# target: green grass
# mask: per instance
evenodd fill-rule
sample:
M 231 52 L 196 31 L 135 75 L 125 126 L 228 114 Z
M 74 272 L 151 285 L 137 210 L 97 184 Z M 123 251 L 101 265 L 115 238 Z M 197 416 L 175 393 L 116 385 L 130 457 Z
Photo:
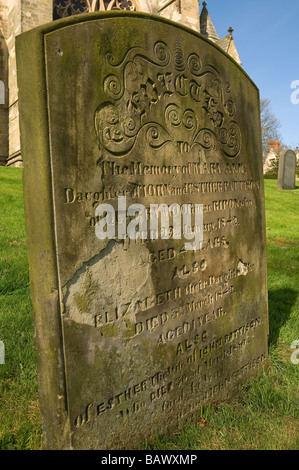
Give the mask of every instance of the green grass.
M 10 168 L 0 168 L 0 339 L 5 345 L 5 365 L 0 365 L 0 449 L 36 449 L 41 447 L 41 439 L 40 418 L 37 395 L 37 379 L 33 335 L 32 307 L 29 292 L 29 280 L 22 192 L 22 169 Z
M 298 394 L 299 376 L 299 365 L 291 364 L 291 343 L 299 338 L 299 187 L 294 191 L 277 191 L 275 181 L 266 179 L 265 184 L 267 227 L 267 241 L 270 335 L 269 340 L 271 364 L 268 371 L 249 384 L 245 384 L 242 397 L 230 404 L 204 407 L 198 415 L 193 417 L 193 424 L 186 424 L 180 433 L 163 439 L 156 439 L 150 444 L 145 444 L 140 448 L 157 450 L 240 449 L 263 449 L 267 450 L 298 449 L 299 398 Z M 22 194 L 22 169 L 0 168 L 0 340 L 6 344 L 6 365 L 0 365 L 0 449 L 40 449 L 42 444 L 40 417 L 37 394 L 37 380 L 33 336 L 32 306 L 29 295 L 29 282 Z

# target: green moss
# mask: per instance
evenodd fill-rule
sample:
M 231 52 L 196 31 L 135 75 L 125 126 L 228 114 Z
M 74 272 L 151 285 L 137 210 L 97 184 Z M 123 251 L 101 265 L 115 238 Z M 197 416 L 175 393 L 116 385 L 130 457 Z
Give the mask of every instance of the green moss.
M 75 302 L 78 309 L 81 313 L 87 312 L 89 311 L 91 302 L 94 300 L 98 286 L 97 282 L 92 278 L 92 273 L 88 267 L 86 270 L 85 278 L 83 283 L 81 292 L 74 295 Z
M 126 339 L 128 339 L 134 336 L 135 336 L 135 324 L 129 320 L 129 319 L 125 317 L 126 328 L 123 333 L 123 337 Z
M 112 324 L 107 324 L 101 327 L 100 331 L 102 336 L 106 338 L 117 338 L 118 336 L 118 330 L 117 325 L 110 323 Z

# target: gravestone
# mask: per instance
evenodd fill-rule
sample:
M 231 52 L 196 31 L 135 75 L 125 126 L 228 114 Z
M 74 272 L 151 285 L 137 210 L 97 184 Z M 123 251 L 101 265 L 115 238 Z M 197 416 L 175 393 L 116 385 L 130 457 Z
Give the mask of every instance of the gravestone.
M 179 24 L 145 14 L 118 12 L 81 15 L 58 21 L 23 34 L 17 38 L 17 50 L 22 146 L 24 161 L 24 192 L 32 300 L 34 305 L 40 400 L 46 449 L 130 449 L 156 434 L 161 435 L 175 431 L 188 419 L 196 419 L 203 404 L 231 399 L 249 378 L 256 376 L 268 363 L 267 341 L 268 331 L 264 201 L 258 90 L 241 68 L 215 44 Z M 190 208 L 193 224 L 197 205 L 203 209 L 202 244 L 189 250 L 187 231 L 181 238 L 174 236 L 174 214 L 157 238 L 146 234 L 149 208 L 163 205 Z M 147 220 L 131 217 L 140 205 L 146 208 Z M 137 235 L 128 237 L 131 221 Z M 118 224 L 113 238 L 114 220 Z M 105 239 L 105 230 L 112 236 Z
M 278 180 L 278 190 L 291 190 L 295 189 L 296 185 L 296 155 L 294 151 L 290 150 L 286 150 L 281 152 L 279 159 Z

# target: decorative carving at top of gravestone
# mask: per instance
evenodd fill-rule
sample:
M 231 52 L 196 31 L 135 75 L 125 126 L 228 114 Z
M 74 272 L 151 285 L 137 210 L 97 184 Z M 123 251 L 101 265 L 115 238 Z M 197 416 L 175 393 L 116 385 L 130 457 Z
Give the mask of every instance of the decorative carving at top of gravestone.
M 278 190 L 291 190 L 295 189 L 296 185 L 296 155 L 294 151 L 290 150 L 286 150 L 281 152 L 279 159 L 278 182 Z
M 128 155 L 139 138 L 143 138 L 151 148 L 156 149 L 168 144 L 175 144 L 183 141 L 191 152 L 195 147 L 210 150 L 219 147 L 228 158 L 235 158 L 240 154 L 242 140 L 240 130 L 235 118 L 237 111 L 230 84 L 224 81 L 216 67 L 207 63 L 203 63 L 199 55 L 194 51 L 186 55 L 182 48 L 180 35 L 178 36 L 173 51 L 162 41 L 156 42 L 150 55 L 144 49 L 135 47 L 127 50 L 118 64 L 112 54 L 106 54 L 106 62 L 109 66 L 103 85 L 107 100 L 114 100 L 100 105 L 95 114 L 95 125 L 100 143 L 100 148 L 120 157 Z
M 163 19 L 135 12 L 109 12 L 71 17 L 22 34 L 17 40 L 22 152 L 24 153 L 24 199 L 38 353 L 39 390 L 46 449 L 130 449 L 157 433 L 164 435 L 180 428 L 184 421 L 195 417 L 201 405 L 229 399 L 237 393 L 247 379 L 255 376 L 268 362 L 267 279 L 265 225 L 258 90 L 241 68 L 219 48 L 195 32 Z M 174 214 L 160 227 L 158 238 L 148 236 L 150 225 L 135 232 L 140 224 L 134 213 L 143 207 L 148 224 L 152 208 L 176 207 L 181 221 L 187 205 L 191 208 L 192 223 L 183 225 L 184 236 L 174 237 Z M 198 229 L 204 234 L 201 249 L 186 250 L 187 225 L 195 236 L 193 215 L 197 206 L 203 205 L 203 222 Z M 107 231 L 102 238 L 97 235 L 104 219 Z M 134 233 L 128 237 L 129 227 L 133 223 Z

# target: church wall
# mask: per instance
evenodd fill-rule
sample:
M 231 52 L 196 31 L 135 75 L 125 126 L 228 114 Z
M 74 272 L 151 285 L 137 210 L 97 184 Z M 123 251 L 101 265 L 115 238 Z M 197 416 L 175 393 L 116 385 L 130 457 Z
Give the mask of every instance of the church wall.
M 23 32 L 52 20 L 52 0 L 9 0 L 8 17 L 8 25 L 7 40 L 9 59 L 9 73 L 8 77 L 9 85 L 9 147 L 7 165 L 21 166 L 20 136 L 19 131 L 19 121 L 18 100 L 17 79 L 15 49 L 15 37 Z
M 150 10 L 152 14 L 155 14 L 171 20 L 185 25 L 199 32 L 200 31 L 199 18 L 199 2 L 196 0 L 148 0 Z

